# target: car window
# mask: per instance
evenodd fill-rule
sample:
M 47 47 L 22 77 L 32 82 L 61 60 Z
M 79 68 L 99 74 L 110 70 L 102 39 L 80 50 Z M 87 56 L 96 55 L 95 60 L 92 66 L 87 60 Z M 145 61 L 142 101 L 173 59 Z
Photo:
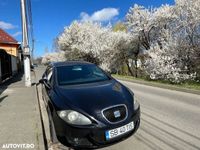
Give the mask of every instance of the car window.
M 92 64 L 87 65 L 83 64 L 85 65 L 79 65 L 67 66 L 63 66 L 57 67 L 57 78 L 59 85 L 63 85 L 80 84 L 96 82 L 105 81 L 110 79 L 102 70 L 95 65 L 90 65 Z
M 97 67 L 93 69 L 93 74 L 97 76 L 103 77 L 105 75 L 101 73 L 103 72 L 98 68 Z

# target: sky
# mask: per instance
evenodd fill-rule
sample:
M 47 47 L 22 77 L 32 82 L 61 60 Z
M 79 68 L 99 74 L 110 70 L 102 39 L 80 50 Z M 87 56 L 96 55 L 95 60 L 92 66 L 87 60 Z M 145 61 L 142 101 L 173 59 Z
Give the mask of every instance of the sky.
M 106 23 L 110 22 L 113 23 L 124 20 L 129 8 L 135 4 L 138 4 L 148 8 L 149 7 L 158 7 L 164 4 L 174 5 L 174 0 L 112 0 L 31 0 L 32 6 L 32 13 L 33 29 L 35 41 L 34 57 L 43 56 L 48 49 L 49 52 L 53 51 L 52 45 L 55 38 L 63 31 L 65 26 L 68 26 L 75 20 L 89 21 L 88 20 L 101 22 Z M 0 28 L 4 29 L 7 32 L 20 42 L 22 41 L 21 23 L 20 6 L 20 0 L 0 0 Z

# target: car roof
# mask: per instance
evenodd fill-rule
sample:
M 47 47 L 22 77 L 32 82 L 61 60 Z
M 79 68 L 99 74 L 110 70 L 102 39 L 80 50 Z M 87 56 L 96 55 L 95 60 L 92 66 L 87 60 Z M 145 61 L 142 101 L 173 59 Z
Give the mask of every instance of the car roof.
M 63 62 L 55 62 L 51 63 L 51 66 L 55 67 L 64 66 L 77 65 L 90 64 L 94 64 L 89 62 L 83 61 L 65 61 Z

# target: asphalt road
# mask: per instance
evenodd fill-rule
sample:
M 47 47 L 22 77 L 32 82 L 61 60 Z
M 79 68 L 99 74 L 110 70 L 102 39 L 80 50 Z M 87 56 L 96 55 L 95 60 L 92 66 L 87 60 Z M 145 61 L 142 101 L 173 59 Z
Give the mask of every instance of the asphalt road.
M 115 145 L 105 148 L 100 150 L 200 150 L 200 95 L 191 94 L 182 92 L 175 91 L 154 87 L 138 84 L 133 83 L 125 81 L 119 81 L 131 89 L 135 93 L 135 97 L 141 105 L 141 125 L 137 133 L 128 139 Z M 37 74 L 41 74 L 45 68 L 39 67 L 36 72 Z
M 125 81 L 119 81 L 131 89 L 135 94 L 136 99 L 140 102 L 141 106 L 141 125 L 137 133 L 129 139 L 118 144 L 101 150 L 105 150 L 153 150 L 200 150 L 200 95 L 191 94 L 187 93 L 174 91 L 160 88 L 137 84 Z

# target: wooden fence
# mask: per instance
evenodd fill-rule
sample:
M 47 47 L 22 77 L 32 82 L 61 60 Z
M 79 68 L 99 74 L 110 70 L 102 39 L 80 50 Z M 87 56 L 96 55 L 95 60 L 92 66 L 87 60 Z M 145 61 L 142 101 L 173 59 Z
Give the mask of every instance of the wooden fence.
M 0 82 L 8 78 L 10 78 L 10 77 L 18 72 L 18 70 L 17 63 L 18 65 L 17 59 L 16 57 L 8 54 L 5 50 L 1 49 L 0 50 Z

